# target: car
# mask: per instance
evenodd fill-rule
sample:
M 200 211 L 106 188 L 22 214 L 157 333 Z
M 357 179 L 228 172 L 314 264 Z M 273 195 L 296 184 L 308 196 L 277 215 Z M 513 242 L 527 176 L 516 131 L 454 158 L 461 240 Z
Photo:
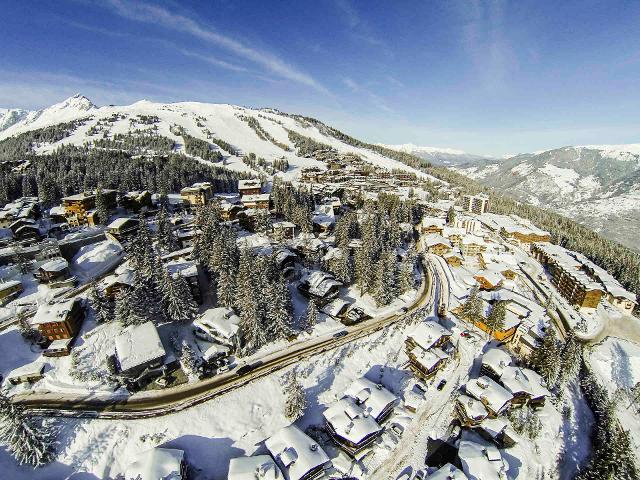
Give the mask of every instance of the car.
M 424 471 L 425 470 L 419 470 L 417 471 L 416 471 L 414 476 L 413 479 L 414 480 L 424 480 L 426 475 Z
M 437 386 L 437 390 L 441 391 L 447 383 L 447 381 L 446 379 L 442 379 Z
M 263 362 L 259 361 L 258 362 L 251 364 L 247 364 L 242 366 L 237 370 L 236 375 L 240 376 L 244 375 L 250 372 L 262 364 Z
M 468 337 L 470 336 L 470 332 L 467 330 L 463 330 L 465 331 L 460 332 L 460 336 L 463 337 Z
M 345 336 L 349 333 L 345 330 L 341 330 L 343 331 L 338 332 L 332 336 L 335 338 L 340 338 Z
M 414 384 L 414 389 L 415 389 L 425 394 L 427 393 L 427 389 L 426 385 L 417 382 L 417 383 Z
M 403 434 L 404 430 L 403 426 L 397 423 L 393 423 L 390 427 L 390 428 L 396 435 L 400 436 Z

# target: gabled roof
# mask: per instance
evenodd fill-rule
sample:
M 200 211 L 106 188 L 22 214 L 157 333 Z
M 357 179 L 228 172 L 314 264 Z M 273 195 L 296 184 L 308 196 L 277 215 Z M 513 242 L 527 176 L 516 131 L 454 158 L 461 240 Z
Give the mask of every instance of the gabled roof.
M 423 243 L 429 247 L 440 244 L 451 247 L 450 241 L 441 235 L 436 233 L 432 233 L 427 235 L 423 239 Z
M 502 476 L 505 472 L 505 467 L 499 451 L 495 446 L 491 445 L 484 446 L 474 442 L 462 440 L 459 445 L 459 456 L 463 469 L 469 480 L 501 480 Z
M 216 308 L 208 309 L 197 319 L 193 323 L 193 325 L 201 328 L 206 331 L 214 331 L 226 338 L 229 339 L 236 335 L 239 329 L 240 319 L 233 311 L 232 309 L 224 307 L 218 307 Z
M 487 417 L 488 413 L 485 407 L 482 402 L 474 398 L 464 394 L 462 394 L 456 399 L 460 405 L 465 411 L 468 417 L 475 420 L 482 420 Z
M 148 321 L 142 324 L 128 327 L 121 332 L 115 339 L 115 347 L 117 356 L 121 367 L 123 371 L 129 370 L 145 363 L 153 361 L 163 357 L 166 353 L 155 326 L 152 322 Z
M 502 375 L 505 368 L 511 365 L 512 359 L 510 355 L 505 351 L 499 348 L 489 348 L 483 355 L 482 360 L 482 364 L 490 367 L 498 376 Z
M 56 322 L 64 320 L 71 311 L 75 303 L 81 301 L 79 297 L 76 297 L 65 301 L 51 304 L 40 305 L 37 310 L 35 315 L 31 318 L 30 323 L 33 325 L 46 324 L 44 323 Z
M 282 473 L 270 455 L 257 455 L 255 456 L 234 458 L 230 460 L 227 480 L 280 480 L 284 478 Z
M 298 480 L 302 478 L 310 471 L 322 465 L 329 467 L 331 462 L 328 456 L 316 442 L 294 425 L 290 425 L 281 429 L 271 437 L 265 441 L 265 445 L 282 470 L 286 480 Z
M 465 387 L 467 394 L 481 401 L 494 412 L 499 414 L 509 403 L 513 397 L 511 393 L 492 379 L 486 376 L 481 377 L 469 380 Z
M 160 448 L 157 447 L 143 452 L 137 456 L 135 461 L 128 466 L 125 473 L 126 480 L 133 480 L 137 479 L 146 480 L 181 480 L 181 464 L 184 458 L 184 451 L 176 449 Z
M 452 332 L 436 322 L 432 321 L 426 321 L 418 324 L 416 327 L 407 337 L 410 338 L 422 348 L 425 350 L 429 350 L 434 344 L 444 336 L 448 337 L 452 336 Z
M 337 435 L 355 444 L 358 444 L 368 437 L 381 431 L 383 429 L 368 412 L 359 405 L 350 397 L 345 397 L 330 405 L 323 413 L 324 417 L 334 430 Z
M 397 403 L 399 399 L 380 384 L 376 384 L 364 377 L 361 377 L 352 382 L 345 392 L 346 395 L 353 398 L 358 403 L 371 415 L 377 419 L 388 407 Z
M 63 258 L 55 258 L 40 266 L 40 270 L 47 272 L 60 272 L 68 268 L 68 261 Z
M 412 349 L 410 353 L 414 356 L 418 363 L 428 370 L 432 370 L 437 364 L 443 360 L 445 360 L 449 357 L 439 348 L 432 348 L 429 350 L 425 350 L 418 346 L 417 346 Z

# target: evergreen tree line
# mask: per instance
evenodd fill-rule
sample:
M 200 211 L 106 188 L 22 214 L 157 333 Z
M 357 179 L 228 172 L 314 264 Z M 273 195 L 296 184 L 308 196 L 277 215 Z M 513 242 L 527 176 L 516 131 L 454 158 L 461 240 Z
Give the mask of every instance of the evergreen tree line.
M 264 129 L 256 118 L 251 116 L 241 115 L 237 117 L 247 123 L 249 127 L 253 130 L 260 139 L 271 143 L 285 151 L 291 151 L 290 147 L 278 141 L 268 132 Z
M 0 161 L 4 161 L 21 160 L 23 156 L 33 153 L 34 146 L 43 143 L 55 143 L 69 136 L 80 126 L 92 118 L 90 117 L 80 119 L 22 133 L 16 136 L 6 138 L 0 142 Z
M 130 289 L 124 288 L 117 292 L 114 303 L 110 301 L 94 286 L 92 290 L 92 304 L 98 322 L 116 321 L 124 326 L 137 325 L 150 321 L 159 324 L 169 321 L 185 323 L 194 319 L 197 312 L 197 307 L 187 282 L 180 274 L 171 275 L 160 259 L 162 245 L 166 245 L 168 241 L 163 235 L 173 235 L 172 230 L 165 225 L 160 224 L 156 236 L 152 235 L 144 218 L 141 214 L 139 218 L 140 225 L 135 239 L 128 246 L 128 256 L 131 267 L 134 271 L 133 284 Z M 159 222 L 168 222 L 168 216 L 161 211 Z
M 636 480 L 640 478 L 634 445 L 629 431 L 624 429 L 617 417 L 615 410 L 616 403 L 615 399 L 610 399 L 606 388 L 599 384 L 596 378 L 587 365 L 583 361 L 580 372 L 580 384 L 585 397 L 595 417 L 591 435 L 592 453 L 589 461 L 585 468 L 581 469 L 575 478 L 579 480 L 623 479 Z
M 172 154 L 147 158 L 132 157 L 129 152 L 91 149 L 87 147 L 63 146 L 50 154 L 22 157 L 31 161 L 32 165 L 24 174 L 13 172 L 6 166 L 0 166 L 0 202 L 4 203 L 26 195 L 37 195 L 45 206 L 51 206 L 59 202 L 62 197 L 101 186 L 107 188 L 125 191 L 146 189 L 152 191 L 166 193 L 179 190 L 196 182 L 210 181 L 215 191 L 236 192 L 239 178 L 246 178 L 247 174 L 232 172 L 222 167 L 205 165 L 184 155 Z
M 204 160 L 212 162 L 219 162 L 223 160 L 223 156 L 220 151 L 211 150 L 211 145 L 207 141 L 199 139 L 183 132 L 182 137 L 185 142 L 185 149 L 188 154 L 200 157 Z
M 241 320 L 240 332 L 242 351 L 248 354 L 269 343 L 289 337 L 293 332 L 293 310 L 289 286 L 277 265 L 274 255 L 258 255 L 250 248 L 239 248 L 237 244 L 237 234 L 235 230 L 221 222 L 220 212 L 215 204 L 198 208 L 195 221 L 196 228 L 201 232 L 194 243 L 194 255 L 211 274 L 213 287 L 218 305 L 235 308 Z
M 205 128 L 203 131 L 207 137 L 210 141 L 218 146 L 225 151 L 234 156 L 237 156 L 239 153 L 237 149 L 233 146 L 227 142 L 221 139 L 215 137 L 211 131 Z
M 278 177 L 274 178 L 271 194 L 271 198 L 276 214 L 296 224 L 304 233 L 309 233 L 313 230 L 312 217 L 312 213 L 315 208 L 315 202 L 313 194 L 307 189 L 301 186 L 297 188 L 293 187 L 290 183 L 281 181 Z
M 168 154 L 172 152 L 175 146 L 174 141 L 166 137 L 150 132 L 137 130 L 123 134 L 116 134 L 111 138 L 104 138 L 93 140 L 93 145 L 97 148 L 112 150 L 123 150 L 133 155 L 140 155 L 152 151 L 159 154 Z
M 322 143 L 300 134 L 292 130 L 284 129 L 287 131 L 289 140 L 294 144 L 297 150 L 297 156 L 312 156 L 317 150 L 335 150 L 327 144 Z

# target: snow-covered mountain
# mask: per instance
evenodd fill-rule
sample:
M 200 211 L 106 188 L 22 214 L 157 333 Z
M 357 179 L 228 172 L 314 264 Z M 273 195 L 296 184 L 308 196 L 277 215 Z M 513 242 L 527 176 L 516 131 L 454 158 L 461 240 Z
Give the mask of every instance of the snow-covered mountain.
M 435 165 L 454 166 L 484 161 L 491 159 L 493 157 L 471 154 L 458 149 L 421 146 L 408 143 L 406 144 L 393 145 L 381 144 L 376 144 L 388 148 L 411 154 L 428 161 Z
M 289 138 L 289 130 L 327 145 L 342 153 L 357 153 L 366 161 L 387 169 L 399 168 L 410 171 L 421 177 L 429 176 L 390 157 L 361 146 L 354 146 L 340 140 L 333 129 L 319 122 L 314 122 L 305 117 L 286 114 L 273 109 L 254 109 L 226 104 L 213 104 L 190 102 L 165 104 L 143 100 L 127 106 L 111 106 L 96 107 L 87 97 L 77 94 L 60 103 L 38 111 L 28 112 L 19 120 L 0 132 L 0 140 L 26 132 L 76 120 L 83 120 L 70 135 L 53 144 L 40 144 L 35 147 L 36 153 L 47 153 L 64 144 L 80 145 L 104 138 L 112 138 L 117 134 L 126 134 L 137 130 L 150 131 L 174 141 L 176 153 L 185 153 L 184 140 L 176 127 L 181 127 L 186 134 L 208 142 L 223 154 L 225 167 L 237 171 L 249 171 L 250 167 L 242 162 L 242 155 L 252 153 L 269 161 L 285 158 L 290 167 L 284 178 L 294 179 L 298 176 L 302 167 L 324 165 L 314 159 L 297 155 L 295 146 Z M 226 151 L 214 143 L 213 138 L 222 140 L 233 147 L 235 152 Z M 153 122 L 146 123 L 143 117 L 153 117 Z
M 0 108 L 0 132 L 25 119 L 30 112 L 26 110 L 20 109 L 12 109 Z
M 625 145 L 598 145 L 567 147 L 528 154 L 522 154 L 503 160 L 494 160 L 460 166 L 457 170 L 485 184 L 532 204 L 551 208 L 587 225 L 606 236 L 636 249 L 640 249 L 640 241 L 636 235 L 640 226 L 640 144 Z

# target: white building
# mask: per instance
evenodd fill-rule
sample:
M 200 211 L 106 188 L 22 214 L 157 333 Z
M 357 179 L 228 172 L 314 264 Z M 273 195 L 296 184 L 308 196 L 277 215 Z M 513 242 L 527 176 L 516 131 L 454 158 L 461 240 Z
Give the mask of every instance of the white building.
M 317 443 L 294 425 L 290 425 L 278 431 L 271 437 L 265 441 L 265 445 L 280 468 L 286 480 L 309 480 L 322 477 L 327 469 L 331 467 L 331 462 L 328 456 Z
M 380 384 L 376 384 L 363 376 L 351 383 L 344 393 L 355 400 L 356 404 L 360 406 L 380 424 L 389 417 L 399 400 L 396 396 L 389 391 Z
M 184 458 L 184 454 L 183 450 L 163 448 L 154 448 L 138 454 L 135 460 L 126 468 L 125 477 L 126 480 L 182 480 L 186 479 L 186 466 Z
M 254 456 L 234 458 L 230 460 L 227 480 L 283 480 L 284 476 L 272 458 L 268 455 L 258 455 Z

